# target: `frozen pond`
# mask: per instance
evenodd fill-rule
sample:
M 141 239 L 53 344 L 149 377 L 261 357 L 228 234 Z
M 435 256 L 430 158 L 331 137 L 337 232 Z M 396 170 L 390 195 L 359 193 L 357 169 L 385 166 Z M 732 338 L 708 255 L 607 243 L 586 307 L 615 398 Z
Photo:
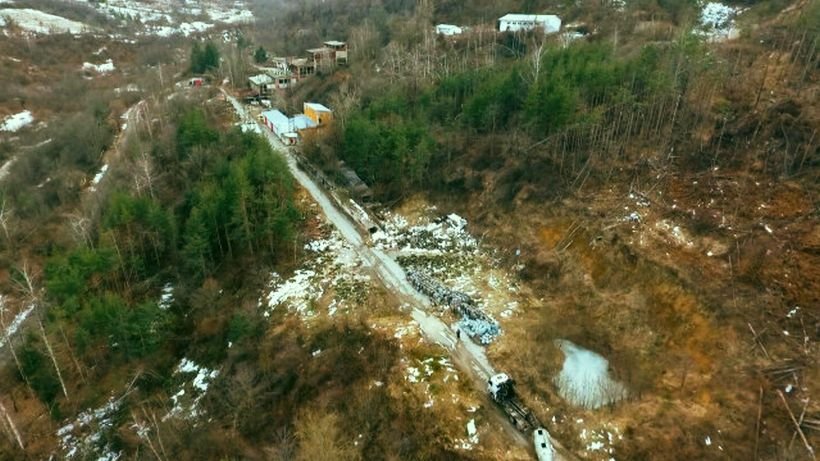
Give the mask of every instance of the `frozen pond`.
M 609 374 L 609 363 L 603 356 L 579 346 L 567 340 L 557 340 L 556 343 L 563 353 L 565 357 L 562 370 L 555 380 L 560 395 L 569 402 L 577 406 L 593 409 L 621 400 L 627 396 L 627 390 L 623 384 L 612 379 Z

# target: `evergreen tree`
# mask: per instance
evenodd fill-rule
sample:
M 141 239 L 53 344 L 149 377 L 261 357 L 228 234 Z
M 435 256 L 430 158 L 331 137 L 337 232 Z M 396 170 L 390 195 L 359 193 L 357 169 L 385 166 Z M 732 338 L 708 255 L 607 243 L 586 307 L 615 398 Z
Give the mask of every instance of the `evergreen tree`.
M 266 50 L 262 47 L 261 46 L 255 51 L 254 56 L 254 58 L 257 63 L 263 63 L 267 61 L 268 57 Z
M 203 50 L 199 43 L 195 42 L 192 48 L 191 57 L 191 64 L 190 68 L 192 73 L 196 74 L 200 74 L 219 67 L 220 58 L 218 49 L 214 43 L 208 40 Z

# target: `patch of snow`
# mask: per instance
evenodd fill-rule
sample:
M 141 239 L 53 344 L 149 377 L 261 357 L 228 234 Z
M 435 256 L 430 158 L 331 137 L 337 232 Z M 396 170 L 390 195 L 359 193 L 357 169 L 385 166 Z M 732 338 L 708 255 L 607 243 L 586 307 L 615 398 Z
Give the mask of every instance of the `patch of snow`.
M 594 409 L 621 400 L 626 397 L 627 391 L 623 384 L 612 379 L 608 372 L 609 365 L 607 360 L 599 354 L 576 345 L 568 340 L 556 340 L 565 357 L 562 369 L 555 381 L 561 396 L 571 403 L 585 408 Z
M 604 453 L 607 457 L 611 459 L 615 453 L 615 442 L 623 440 L 623 436 L 617 426 L 610 423 L 606 423 L 602 426 L 597 428 L 591 428 L 583 427 L 579 435 L 584 450 L 587 454 L 587 459 L 594 458 L 593 453 Z M 555 418 L 552 423 L 556 423 Z
M 98 186 L 104 177 L 107 172 L 109 168 L 109 164 L 104 164 L 97 173 L 94 177 L 91 182 L 91 186 L 89 190 L 93 192 L 96 191 L 96 186 Z
M 622 219 L 627 222 L 639 223 L 643 220 L 642 219 L 641 215 L 637 212 L 634 211 Z
M 174 286 L 170 282 L 165 284 L 161 292 L 160 299 L 158 303 L 158 307 L 163 310 L 167 310 L 174 302 Z
M 6 117 L 0 125 L 0 131 L 15 132 L 32 123 L 34 120 L 33 116 L 30 111 L 26 110 L 16 114 Z
M 238 125 L 243 133 L 256 133 L 261 134 L 262 132 L 261 128 L 258 123 L 252 122 L 240 122 L 236 124 Z
M 791 384 L 788 384 L 785 388 L 785 392 L 787 393 L 791 393 L 794 388 L 795 387 Z
M 31 305 L 26 309 L 18 313 L 11 322 L 7 324 L 2 336 L 0 339 L 0 349 L 5 346 L 7 339 L 11 338 L 19 329 L 22 324 L 34 310 L 34 305 Z M 4 297 L 0 294 L 0 316 L 5 312 L 5 304 Z
M 114 451 L 107 440 L 102 440 L 106 432 L 116 429 L 113 427 L 115 414 L 119 410 L 121 402 L 111 397 L 107 403 L 97 409 L 82 411 L 73 421 L 63 425 L 58 430 L 56 434 L 60 441 L 60 447 L 64 454 L 64 459 L 92 459 L 113 461 L 120 458 L 121 453 Z
M 333 231 L 326 238 L 314 240 L 305 244 L 308 256 L 302 267 L 298 268 L 290 278 L 283 280 L 276 272 L 271 275 L 268 292 L 263 298 L 267 306 L 264 310 L 264 315 L 269 316 L 274 309 L 281 305 L 287 306 L 290 310 L 298 313 L 304 317 L 310 317 L 316 315 L 315 309 L 318 301 L 328 289 L 332 289 L 336 296 L 328 308 L 328 315 L 334 315 L 339 309 L 362 303 L 368 290 L 370 279 L 368 275 L 359 273 L 358 269 L 361 265 L 361 261 L 354 249 L 337 232 Z
M 676 244 L 690 248 L 694 246 L 694 242 L 689 238 L 687 234 L 680 226 L 676 225 L 669 221 L 664 219 L 657 222 L 656 221 L 655 228 L 668 236 Z
M 172 417 L 183 419 L 195 420 L 201 413 L 199 407 L 199 403 L 206 393 L 210 384 L 219 374 L 219 372 L 197 364 L 187 358 L 183 358 L 178 365 L 175 371 L 174 375 L 184 375 L 188 376 L 195 374 L 190 381 L 184 378 L 181 384 L 178 392 L 171 396 L 173 407 L 162 419 L 164 421 Z M 190 391 L 190 394 L 186 393 L 186 389 Z M 186 395 L 191 397 L 185 398 Z
M 141 90 L 139 86 L 135 84 L 132 83 L 122 87 L 115 88 L 114 91 L 117 94 L 136 92 L 140 92 Z
M 469 440 L 473 444 L 478 444 L 479 438 L 474 418 L 467 423 L 467 432 Z
M 736 38 L 739 34 L 734 20 L 737 15 L 743 11 L 739 8 L 725 5 L 719 2 L 700 3 L 702 8 L 700 16 L 699 33 L 705 36 L 711 41 L 722 41 Z
M 225 11 L 217 9 L 212 9 L 208 11 L 209 18 L 214 21 L 228 24 L 249 23 L 254 21 L 253 13 L 249 10 L 245 9 L 237 9 L 229 11 Z
M 797 314 L 800 309 L 800 307 L 798 306 L 796 306 L 788 312 L 786 316 L 788 318 L 792 318 Z
M 112 59 L 108 59 L 107 61 L 101 64 L 95 64 L 87 62 L 84 62 L 82 67 L 84 71 L 91 71 L 102 74 L 108 73 L 114 71 L 115 67 Z
M 406 372 L 407 370 L 407 373 L 404 379 L 412 383 L 416 383 L 419 382 L 419 381 L 421 374 L 418 368 L 412 367 L 407 367 Z
M 707 436 L 704 440 L 704 442 L 706 446 L 710 446 L 712 445 L 712 441 L 710 436 Z
M 10 21 L 25 31 L 36 34 L 66 33 L 77 34 L 90 30 L 85 24 L 33 9 L 24 8 L 22 9 L 0 9 L 0 27 L 6 27 Z
M 196 21 L 189 23 L 182 23 L 178 25 L 178 29 L 181 34 L 186 37 L 192 34 L 206 31 L 214 26 L 214 24 L 205 23 L 200 21 Z

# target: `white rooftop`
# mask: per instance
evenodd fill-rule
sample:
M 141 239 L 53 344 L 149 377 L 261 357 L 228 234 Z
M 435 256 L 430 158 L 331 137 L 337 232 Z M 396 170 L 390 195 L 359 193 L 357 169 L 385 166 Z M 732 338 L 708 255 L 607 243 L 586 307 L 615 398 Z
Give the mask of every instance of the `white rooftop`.
M 252 84 L 257 85 L 264 85 L 272 83 L 273 81 L 271 77 L 265 74 L 261 74 L 250 77 L 249 76 L 249 80 Z
M 498 20 L 513 21 L 539 21 L 555 19 L 561 20 L 558 16 L 554 15 L 544 15 L 522 14 L 509 13 L 502 17 Z
M 304 104 L 305 108 L 309 108 L 315 111 L 322 112 L 333 112 L 329 108 L 319 103 L 307 102 L 305 103 Z

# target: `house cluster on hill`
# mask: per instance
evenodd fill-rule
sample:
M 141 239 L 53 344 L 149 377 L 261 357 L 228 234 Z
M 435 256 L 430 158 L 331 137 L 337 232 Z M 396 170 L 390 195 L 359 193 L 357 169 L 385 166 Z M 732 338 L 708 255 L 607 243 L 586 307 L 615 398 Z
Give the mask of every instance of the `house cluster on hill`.
M 562 23 L 561 19 L 555 15 L 545 15 L 523 14 L 511 13 L 503 16 L 497 20 L 497 27 L 499 32 L 515 32 L 533 30 L 540 28 L 546 34 L 556 33 L 560 31 Z M 439 24 L 434 27 L 437 34 L 450 37 L 460 35 L 470 30 L 468 27 L 449 24 Z
M 281 90 L 289 88 L 295 85 L 301 80 L 314 74 L 319 70 L 329 69 L 333 67 L 348 64 L 348 47 L 346 42 L 332 40 L 325 41 L 321 47 L 306 50 L 306 55 L 302 57 L 274 57 L 271 61 L 273 65 L 269 67 L 260 67 L 260 74 L 249 77 L 248 82 L 250 87 L 258 97 L 266 97 L 276 90 Z
M 267 128 L 271 130 L 285 145 L 295 145 L 304 137 L 312 133 L 329 125 L 333 119 L 333 115 L 332 110 L 321 104 L 312 102 L 305 102 L 303 106 L 303 113 L 290 116 L 277 109 L 268 110 L 261 113 L 260 118 Z

